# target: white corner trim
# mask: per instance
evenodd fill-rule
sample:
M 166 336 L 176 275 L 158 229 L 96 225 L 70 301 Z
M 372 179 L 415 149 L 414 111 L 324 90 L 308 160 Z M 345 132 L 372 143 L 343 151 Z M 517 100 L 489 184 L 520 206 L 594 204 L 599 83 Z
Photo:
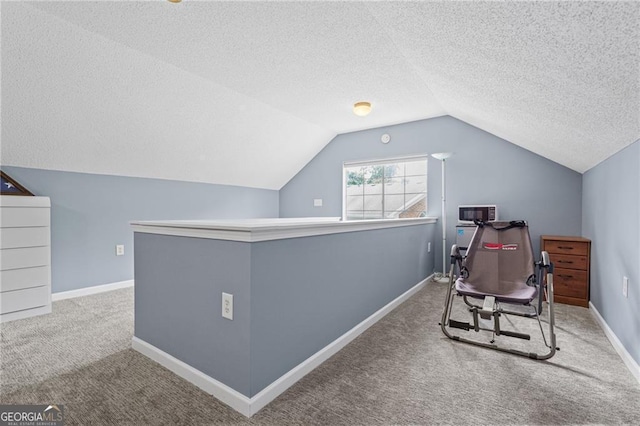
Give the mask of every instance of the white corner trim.
M 130 222 L 134 232 L 175 236 L 247 242 L 256 242 L 354 232 L 420 225 L 437 223 L 437 218 L 427 217 L 424 218 L 414 218 L 340 221 L 339 218 L 323 218 L 310 220 L 305 218 L 240 221 L 155 221 Z
M 246 396 L 242 394 L 221 382 L 205 374 L 191 366 L 165 352 L 146 342 L 134 336 L 132 339 L 132 349 L 137 351 L 155 361 L 164 367 L 208 393 L 240 413 L 247 417 L 251 417 L 251 400 Z
M 132 348 L 155 361 L 179 376 L 205 391 L 245 416 L 250 417 L 256 413 L 298 381 L 332 356 L 398 306 L 423 288 L 432 277 L 431 275 L 420 282 L 361 322 L 316 353 L 311 356 L 276 380 L 252 398 L 246 396 L 146 342 L 134 336 L 132 340 Z
M 134 280 L 128 280 L 126 281 L 116 282 L 102 285 L 94 286 L 73 290 L 61 292 L 57 292 L 52 294 L 52 301 L 55 301 L 85 296 L 106 292 L 134 286 Z
M 616 335 L 606 322 L 599 312 L 591 302 L 589 302 L 589 307 L 592 314 L 597 323 L 601 326 L 606 336 L 627 367 L 639 383 L 640 381 L 640 366 L 622 344 Z

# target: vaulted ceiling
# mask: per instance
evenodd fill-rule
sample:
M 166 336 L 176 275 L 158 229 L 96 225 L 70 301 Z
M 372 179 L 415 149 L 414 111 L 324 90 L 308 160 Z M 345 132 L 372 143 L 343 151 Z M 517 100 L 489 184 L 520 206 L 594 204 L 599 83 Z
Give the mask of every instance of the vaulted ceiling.
M 140 2 L 1 2 L 2 42 L 2 164 L 50 169 L 172 179 L 279 189 L 337 134 L 449 114 L 581 173 L 640 138 L 640 4 L 636 2 L 206 2 L 184 0 L 180 5 L 159 0 Z M 354 101 L 371 100 L 374 109 L 368 117 L 357 117 L 350 111 Z

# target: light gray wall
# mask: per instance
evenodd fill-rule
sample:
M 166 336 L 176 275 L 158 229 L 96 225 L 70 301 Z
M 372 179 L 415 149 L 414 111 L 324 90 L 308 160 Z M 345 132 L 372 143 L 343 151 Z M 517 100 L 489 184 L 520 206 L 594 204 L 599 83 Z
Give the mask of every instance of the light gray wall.
M 65 172 L 3 166 L 2 170 L 36 195 L 49 196 L 51 201 L 52 292 L 58 292 L 133 279 L 133 235 L 129 223 L 135 220 L 245 218 L 278 217 L 278 191 L 230 186 L 152 179 Z M 125 256 L 115 257 L 115 244 L 125 244 Z
M 428 254 L 426 241 L 432 238 L 435 226 L 428 224 L 396 228 L 250 243 L 135 233 L 135 336 L 190 365 L 248 397 L 253 397 L 267 386 L 424 279 L 433 266 L 433 256 Z M 221 292 L 234 294 L 234 317 L 232 322 L 221 317 Z
M 640 189 L 640 140 L 586 172 L 583 176 L 583 235 L 592 240 L 591 280 L 590 300 L 636 362 L 640 363 Z M 627 299 L 622 295 L 622 281 L 624 275 L 630 279 Z
M 135 233 L 135 336 L 246 395 L 250 393 L 250 312 L 249 308 L 250 286 L 250 243 Z M 234 317 L 232 321 L 221 317 L 222 291 L 234 295 Z
M 434 238 L 435 225 L 430 224 L 416 226 L 255 243 L 252 248 L 251 283 L 251 396 L 255 395 L 278 378 L 333 341 L 394 299 L 428 276 L 433 267 L 433 253 L 427 253 L 427 242 Z
M 453 156 L 447 162 L 447 248 L 455 242 L 455 225 L 457 221 L 457 205 L 462 204 L 497 204 L 501 219 L 524 219 L 529 221 L 534 250 L 539 252 L 539 235 L 546 234 L 577 236 L 581 234 L 581 218 L 582 176 L 578 173 L 452 117 L 446 116 L 436 118 L 340 135 L 335 138 L 304 168 L 280 190 L 280 217 L 313 216 L 340 216 L 342 212 L 342 165 L 344 161 L 364 160 L 440 152 L 454 152 Z M 428 215 L 440 217 L 441 203 L 441 163 L 430 157 L 428 163 Z M 442 269 L 441 239 L 436 238 L 436 270 Z M 390 144 L 382 144 L 379 139 L 384 132 L 391 135 Z M 313 198 L 323 198 L 323 207 L 313 207 Z

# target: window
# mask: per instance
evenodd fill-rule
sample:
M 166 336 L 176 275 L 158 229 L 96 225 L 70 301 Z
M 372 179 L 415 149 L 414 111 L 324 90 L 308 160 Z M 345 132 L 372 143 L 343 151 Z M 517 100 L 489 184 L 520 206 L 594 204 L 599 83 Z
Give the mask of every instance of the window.
M 427 156 L 416 157 L 344 164 L 344 192 L 343 217 L 347 220 L 382 219 L 421 217 L 426 216 L 427 204 Z

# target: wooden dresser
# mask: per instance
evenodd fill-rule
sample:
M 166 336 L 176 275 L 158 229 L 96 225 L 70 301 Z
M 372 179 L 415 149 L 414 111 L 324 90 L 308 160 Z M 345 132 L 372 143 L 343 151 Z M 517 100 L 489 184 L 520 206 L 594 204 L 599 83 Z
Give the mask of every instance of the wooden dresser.
M 50 201 L 48 197 L 3 195 L 0 198 L 0 322 L 10 321 L 51 312 L 51 267 L 50 234 Z
M 547 251 L 554 266 L 554 301 L 561 303 L 588 307 L 589 297 L 590 263 L 590 250 L 591 240 L 580 237 L 541 235 L 541 250 Z

